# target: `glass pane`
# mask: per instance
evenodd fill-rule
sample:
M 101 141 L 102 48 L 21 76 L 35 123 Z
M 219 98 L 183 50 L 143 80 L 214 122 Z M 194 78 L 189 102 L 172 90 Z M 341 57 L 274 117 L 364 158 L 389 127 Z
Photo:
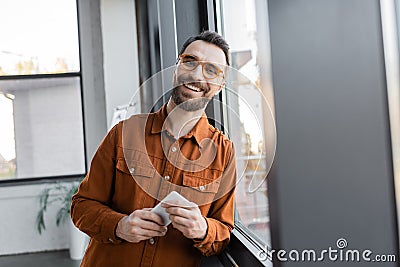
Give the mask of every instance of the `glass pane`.
M 1 40 L 0 45 L 0 75 L 39 74 L 54 73 L 79 72 L 79 53 L 78 34 L 76 0 L 39 0 L 35 1 L 27 0 L 0 0 L 1 7 L 0 10 L 0 31 Z
M 266 63 L 261 58 L 262 53 L 268 53 L 267 48 L 260 45 L 260 39 L 266 36 L 267 32 L 257 32 L 257 23 L 268 23 L 264 12 L 262 17 L 257 17 L 256 5 L 262 1 L 248 0 L 226 0 L 222 3 L 223 22 L 223 33 L 231 48 L 231 54 L 232 68 L 237 70 L 237 74 L 231 75 L 230 79 L 237 79 L 237 81 L 231 81 L 233 89 L 237 94 L 237 98 L 227 95 L 227 101 L 233 109 L 237 109 L 233 113 L 237 112 L 239 118 L 235 121 L 228 113 L 228 118 L 231 137 L 236 146 L 238 177 L 240 181 L 237 186 L 236 194 L 237 218 L 247 229 L 253 235 L 265 245 L 271 246 L 268 201 L 268 193 L 266 177 L 271 165 L 266 162 L 274 160 L 275 144 L 269 146 L 268 128 L 273 128 L 274 134 L 273 111 L 269 108 L 273 107 L 271 92 L 267 93 L 272 88 L 267 88 L 265 81 L 269 79 L 269 74 L 265 72 L 268 66 L 260 64 Z
M 82 113 L 79 77 L 66 78 L 29 79 L 15 80 L 0 80 L 0 179 L 26 178 L 81 174 L 85 173 Z

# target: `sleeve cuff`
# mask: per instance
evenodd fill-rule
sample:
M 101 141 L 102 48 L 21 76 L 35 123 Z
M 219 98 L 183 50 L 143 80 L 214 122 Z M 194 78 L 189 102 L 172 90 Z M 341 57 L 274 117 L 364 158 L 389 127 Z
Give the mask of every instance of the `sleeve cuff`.
M 103 231 L 105 234 L 105 238 L 104 243 L 109 243 L 118 244 L 122 242 L 122 240 L 116 236 L 116 233 L 115 233 L 118 222 L 126 215 L 118 213 L 117 213 L 106 217 L 104 222 L 103 225 Z
M 207 223 L 207 232 L 205 238 L 200 240 L 198 239 L 193 239 L 194 243 L 194 246 L 200 250 L 200 251 L 204 251 L 208 250 L 208 248 L 213 242 L 215 234 L 215 228 L 214 228 L 212 223 L 210 223 L 209 219 L 205 217 L 204 217 Z

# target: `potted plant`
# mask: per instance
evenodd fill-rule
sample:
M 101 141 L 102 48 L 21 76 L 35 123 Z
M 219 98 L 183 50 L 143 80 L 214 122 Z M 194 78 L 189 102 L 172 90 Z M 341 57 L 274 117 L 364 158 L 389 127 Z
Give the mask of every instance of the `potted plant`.
M 47 187 L 40 192 L 39 199 L 39 206 L 40 206 L 36 220 L 37 231 L 41 234 L 46 229 L 45 214 L 50 206 L 57 203 L 60 207 L 57 211 L 55 219 L 57 227 L 65 222 L 69 223 L 70 234 L 69 237 L 69 247 L 71 259 L 77 260 L 82 259 L 87 242 L 87 236 L 76 228 L 73 224 L 70 215 L 70 208 L 72 197 L 77 191 L 79 186 L 79 182 L 73 182 L 71 183 L 57 183 Z

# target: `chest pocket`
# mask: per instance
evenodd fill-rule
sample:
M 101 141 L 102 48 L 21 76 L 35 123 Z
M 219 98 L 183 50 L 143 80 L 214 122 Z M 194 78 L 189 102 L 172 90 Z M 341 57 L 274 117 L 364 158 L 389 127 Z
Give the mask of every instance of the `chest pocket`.
M 118 170 L 126 174 L 128 174 L 132 176 L 137 176 L 150 178 L 154 177 L 155 170 L 153 166 L 147 165 L 137 161 L 134 161 L 130 162 L 129 167 L 127 165 L 124 159 L 118 159 L 116 167 Z
M 190 200 L 200 206 L 204 205 L 209 204 L 213 201 L 215 196 L 219 189 L 220 185 L 220 181 L 219 176 L 221 172 L 214 170 L 205 169 L 205 170 L 196 173 L 188 172 L 183 172 L 183 182 L 182 180 L 183 187 L 181 193 L 183 195 Z
M 217 193 L 220 184 L 220 180 L 218 179 L 214 180 L 210 179 L 206 179 L 202 176 L 200 176 L 196 174 L 188 173 L 184 173 L 183 176 L 183 185 L 187 187 L 189 187 L 199 192 L 210 193 Z
M 152 182 L 156 172 L 152 165 L 150 166 L 137 161 L 130 161 L 128 166 L 124 158 L 119 158 L 116 163 L 116 179 L 113 197 L 113 208 L 123 213 L 128 214 L 137 209 L 140 209 L 144 207 L 149 207 L 153 204 L 146 202 L 147 193 Z
M 124 159 L 118 159 L 116 166 L 117 170 L 121 172 L 126 175 L 129 175 L 131 179 L 132 179 L 144 190 L 148 189 L 149 186 L 154 176 L 156 171 L 154 167 L 146 164 L 144 164 L 138 161 L 130 161 L 129 164 L 129 168 Z

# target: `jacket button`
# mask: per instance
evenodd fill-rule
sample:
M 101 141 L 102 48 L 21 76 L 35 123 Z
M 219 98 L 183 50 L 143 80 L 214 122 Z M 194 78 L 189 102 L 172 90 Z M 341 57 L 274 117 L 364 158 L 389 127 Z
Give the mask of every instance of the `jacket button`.
M 176 152 L 177 150 L 177 148 L 176 147 L 172 147 L 171 151 L 172 149 L 172 152 Z
M 112 243 L 114 243 L 113 239 L 112 238 L 108 238 L 108 241 Z
M 155 241 L 154 238 L 150 238 L 152 239 L 149 239 L 149 244 L 152 245 L 156 242 Z
M 133 174 L 135 170 L 136 169 L 132 167 L 132 168 L 129 169 L 130 173 Z
M 171 177 L 167 175 L 163 178 L 168 181 L 170 178 Z
M 202 191 L 206 190 L 205 189 L 205 187 L 203 186 L 199 186 L 199 190 Z

